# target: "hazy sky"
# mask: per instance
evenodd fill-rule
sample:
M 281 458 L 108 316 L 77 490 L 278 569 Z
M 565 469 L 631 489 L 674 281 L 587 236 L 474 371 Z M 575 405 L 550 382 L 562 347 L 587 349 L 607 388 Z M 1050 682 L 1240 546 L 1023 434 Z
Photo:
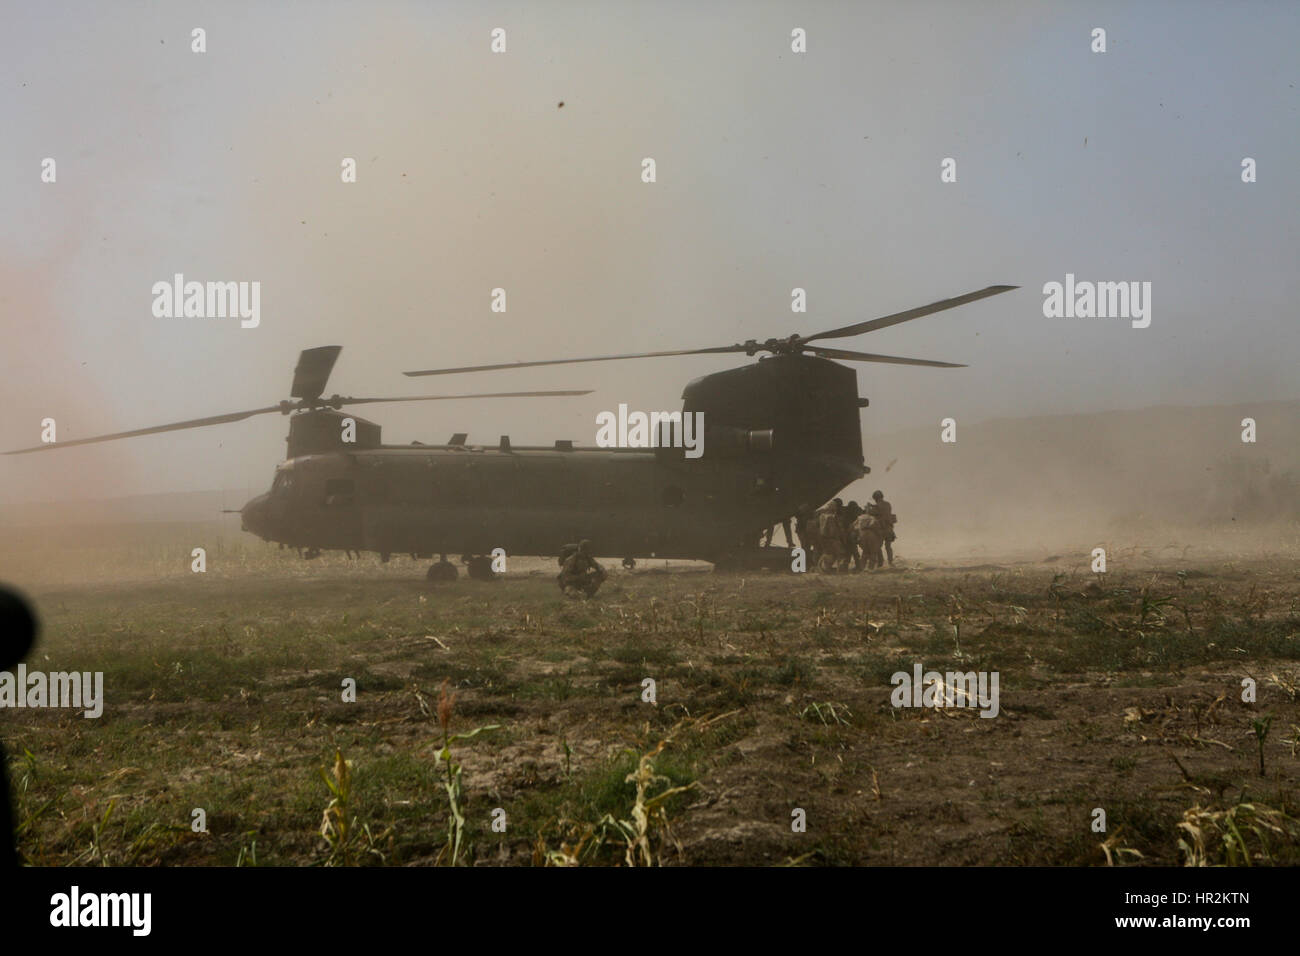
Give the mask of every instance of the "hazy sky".
M 970 364 L 959 371 L 859 365 L 867 435 L 932 423 L 1045 413 L 1297 398 L 1300 231 L 1300 5 L 1293 3 L 620 3 L 12 3 L 0 39 L 0 322 L 0 449 L 37 444 L 41 418 L 55 417 L 61 440 L 274 403 L 285 396 L 300 348 L 343 345 L 329 392 L 376 395 L 579 387 L 597 390 L 583 398 L 370 408 L 388 441 L 440 441 L 459 430 L 482 442 L 592 442 L 599 410 L 676 408 L 687 380 L 741 361 L 707 356 L 421 379 L 401 377 L 403 369 L 715 345 L 837 326 L 1003 282 L 1022 290 L 837 345 Z M 268 486 L 287 422 L 269 415 L 240 424 L 0 460 L 0 496 L 12 500 Z M 1152 325 L 1139 331 L 1120 319 L 1044 319 L 1042 286 L 1069 273 L 1088 280 L 1152 282 Z M 242 330 L 238 319 L 154 318 L 151 286 L 179 271 L 188 279 L 261 282 L 261 327 Z M 808 314 L 791 314 L 790 290 L 807 289 Z M 358 160 L 358 182 L 339 181 L 344 156 Z M 942 158 L 957 159 L 957 183 L 940 183 Z M 1242 157 L 1258 161 L 1258 183 L 1241 182 Z M 489 311 L 492 288 L 506 288 L 508 312 Z M 657 183 L 641 183 L 642 157 L 657 160 Z M 507 53 L 490 52 L 492 28 L 507 30 Z M 1107 30 L 1107 53 L 1090 51 L 1092 28 Z M 206 29 L 207 53 L 191 53 L 192 28 Z M 794 27 L 807 30 L 807 53 L 790 52 Z M 57 183 L 41 183 L 43 158 L 57 160 Z

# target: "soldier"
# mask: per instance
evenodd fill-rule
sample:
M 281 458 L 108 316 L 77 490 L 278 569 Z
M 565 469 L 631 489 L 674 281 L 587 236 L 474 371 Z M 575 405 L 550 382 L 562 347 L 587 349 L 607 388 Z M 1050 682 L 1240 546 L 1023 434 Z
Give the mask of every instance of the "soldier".
M 837 497 L 817 512 L 817 536 L 820 547 L 819 569 L 823 571 L 847 570 L 849 558 L 841 518 L 843 502 Z
M 863 514 L 855 521 L 854 528 L 855 536 L 861 547 L 867 570 L 873 570 L 883 565 L 883 557 L 881 553 L 881 548 L 884 538 L 880 519 L 874 514 L 870 513 L 870 505 L 867 513 Z
M 855 500 L 851 500 L 841 513 L 841 524 L 845 546 L 856 570 L 862 570 L 862 556 L 859 550 L 854 529 L 855 521 L 865 512 Z
M 590 542 L 584 538 L 563 561 L 562 569 L 557 579 L 560 588 L 567 596 L 575 597 L 580 594 L 589 598 L 595 595 L 607 577 L 607 572 L 590 554 Z
M 882 491 L 876 490 L 872 494 L 873 502 L 867 507 L 867 513 L 878 518 L 880 523 L 880 529 L 884 537 L 884 547 L 888 557 L 889 564 L 892 568 L 894 562 L 892 543 L 896 538 L 894 528 L 897 518 L 893 513 L 891 504 L 885 500 Z
M 792 548 L 794 539 L 791 532 L 791 525 L 790 518 L 786 517 L 781 520 L 781 525 L 784 532 L 787 544 L 787 548 Z M 766 530 L 763 543 L 763 547 L 770 547 L 776 530 L 776 525 L 772 525 Z
M 815 566 L 819 544 L 817 540 L 816 529 L 817 520 L 812 508 L 805 503 L 800 506 L 795 516 L 795 530 L 797 534 L 800 546 L 804 551 L 809 564 Z

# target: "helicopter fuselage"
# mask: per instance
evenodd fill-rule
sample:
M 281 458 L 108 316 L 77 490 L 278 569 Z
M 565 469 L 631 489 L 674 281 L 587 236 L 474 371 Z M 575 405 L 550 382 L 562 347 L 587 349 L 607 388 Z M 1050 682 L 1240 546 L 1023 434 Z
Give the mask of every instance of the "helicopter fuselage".
M 589 539 L 598 554 L 715 560 L 757 547 L 759 532 L 788 517 L 819 505 L 864 473 L 855 372 L 830 361 L 806 356 L 778 356 L 694 380 L 683 391 L 683 415 L 701 413 L 705 428 L 702 458 L 666 442 L 654 449 L 575 448 L 565 441 L 549 447 L 471 446 L 459 435 L 449 445 L 382 445 L 377 424 L 327 408 L 301 412 L 290 417 L 289 459 L 279 467 L 272 490 L 243 508 L 244 528 L 267 539 L 312 552 L 331 549 L 425 556 L 440 554 L 486 555 L 501 547 L 509 555 L 551 555 L 571 540 Z
M 711 561 L 756 545 L 759 531 L 812 504 L 819 504 L 862 473 L 834 460 L 791 462 L 778 456 L 689 460 L 677 449 L 639 450 L 526 448 L 499 449 L 468 446 L 383 446 L 375 449 L 301 456 L 279 465 L 271 491 L 249 502 L 242 511 L 245 530 L 292 547 L 314 551 L 337 549 L 425 557 L 440 554 L 486 555 L 501 547 L 507 555 L 552 555 L 566 542 L 589 538 L 599 553 L 627 557 L 699 558 Z

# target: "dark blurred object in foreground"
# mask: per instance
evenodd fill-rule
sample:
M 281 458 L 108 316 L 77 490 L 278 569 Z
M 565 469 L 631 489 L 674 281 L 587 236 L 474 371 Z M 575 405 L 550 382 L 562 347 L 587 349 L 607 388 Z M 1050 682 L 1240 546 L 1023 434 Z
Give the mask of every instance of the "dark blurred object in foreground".
M 34 642 L 36 631 L 36 620 L 26 601 L 16 593 L 0 585 L 0 671 L 10 670 L 25 657 Z M 13 820 L 8 781 L 6 755 L 0 746 L 0 870 L 18 865 L 14 839 Z

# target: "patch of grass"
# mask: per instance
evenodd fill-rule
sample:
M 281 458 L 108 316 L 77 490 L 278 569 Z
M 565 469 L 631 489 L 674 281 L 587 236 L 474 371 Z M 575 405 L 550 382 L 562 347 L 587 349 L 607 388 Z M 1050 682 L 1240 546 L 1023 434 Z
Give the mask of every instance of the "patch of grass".
M 432 864 L 454 844 L 445 766 L 426 740 L 440 682 L 462 691 L 456 708 L 468 725 L 507 724 L 471 746 L 452 743 L 453 761 L 461 764 L 459 862 L 527 864 L 542 833 L 545 851 L 600 844 L 587 861 L 625 865 L 626 857 L 711 864 L 1014 863 L 1088 865 L 1183 862 L 1175 835 L 1187 801 L 1168 787 L 1194 788 L 1209 811 L 1225 811 L 1224 793 L 1296 816 L 1294 771 L 1300 700 L 1285 691 L 1300 617 L 1300 582 L 1291 563 L 1229 578 L 1216 568 L 1206 581 L 1148 574 L 1056 580 L 1040 567 L 1008 570 L 999 578 L 929 569 L 871 576 L 631 574 L 590 602 L 558 598 L 552 573 L 457 589 L 426 586 L 423 563 L 292 562 L 264 553 L 244 571 L 219 570 L 210 547 L 208 576 L 177 574 L 37 595 L 46 630 L 29 667 L 105 670 L 106 714 L 94 721 L 64 711 L 6 710 L 3 725 L 28 861 L 49 865 L 129 861 L 137 865 L 312 865 L 331 853 L 319 830 L 329 793 L 315 771 L 340 753 L 353 760 L 348 818 L 392 837 L 378 846 L 389 865 Z M 999 670 L 1004 707 L 999 719 L 890 709 L 891 676 L 925 671 Z M 1238 795 L 1262 783 L 1249 720 L 1276 714 L 1265 750 L 1268 793 L 1259 801 Z M 793 842 L 780 812 L 796 805 L 755 780 L 797 793 L 816 830 Z M 687 716 L 696 722 L 652 758 L 640 793 L 646 828 L 636 819 L 641 761 Z M 1181 755 L 1185 774 L 1135 748 L 1137 732 Z M 1239 706 L 1235 686 L 1247 672 L 1260 681 L 1262 708 Z M 1091 834 L 1085 810 L 1100 804 L 1111 815 L 1108 834 Z M 640 704 L 640 681 L 659 680 L 659 707 Z M 961 772 L 926 778 L 924 767 L 960 760 Z M 356 704 L 339 700 L 344 675 L 360 682 Z M 204 807 L 210 832 L 190 832 L 190 812 Z M 1220 720 L 1211 720 L 1203 702 L 1226 694 Z M 508 831 L 490 830 L 495 807 L 508 813 Z M 1147 714 L 1138 727 L 1123 722 L 1130 707 Z M 27 776 L 23 749 L 37 755 L 37 772 Z M 691 849 L 677 858 L 674 834 Z
M 786 687 L 798 684 L 809 684 L 813 681 L 816 671 L 815 665 L 805 659 L 793 656 L 789 656 L 776 670 L 773 679 L 779 684 Z
M 1210 809 L 1196 805 L 1186 811 L 1178 824 L 1178 848 L 1187 866 L 1240 866 L 1269 865 L 1293 866 L 1300 862 L 1300 819 L 1261 802 L 1240 802 L 1222 809 Z
M 1123 754 L 1112 757 L 1109 763 L 1111 768 L 1118 773 L 1122 775 L 1131 775 L 1137 765 L 1136 758 Z
M 607 654 L 610 659 L 622 664 L 652 665 L 660 667 L 667 667 L 676 663 L 680 658 L 679 654 L 666 644 L 657 642 L 642 644 L 626 644 L 614 649 Z

